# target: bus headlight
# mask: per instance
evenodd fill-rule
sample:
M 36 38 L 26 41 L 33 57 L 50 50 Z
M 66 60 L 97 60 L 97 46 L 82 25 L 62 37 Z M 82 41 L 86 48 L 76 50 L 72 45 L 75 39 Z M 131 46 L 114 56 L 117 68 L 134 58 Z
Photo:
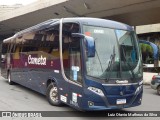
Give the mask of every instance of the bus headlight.
M 88 91 L 89 90 L 101 96 L 104 96 L 104 94 L 102 90 L 98 88 L 92 87 L 88 87 Z
M 143 85 L 143 79 L 140 83 L 139 81 L 139 85 Z
M 141 85 L 138 87 L 137 88 L 135 92 L 136 95 L 142 88 L 142 85 Z

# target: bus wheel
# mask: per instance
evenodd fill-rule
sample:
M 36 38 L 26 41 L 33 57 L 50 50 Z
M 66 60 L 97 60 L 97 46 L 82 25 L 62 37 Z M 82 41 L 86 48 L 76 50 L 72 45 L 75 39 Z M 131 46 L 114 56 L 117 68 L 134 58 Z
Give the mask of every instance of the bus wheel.
M 160 86 L 158 86 L 157 91 L 158 95 L 160 95 Z
M 9 85 L 13 85 L 14 83 L 15 82 L 11 81 L 11 74 L 12 73 L 8 72 L 8 81 Z
M 52 105 L 57 106 L 61 106 L 62 104 L 59 98 L 58 89 L 56 85 L 57 84 L 51 83 L 47 88 L 47 93 L 46 94 L 48 102 Z

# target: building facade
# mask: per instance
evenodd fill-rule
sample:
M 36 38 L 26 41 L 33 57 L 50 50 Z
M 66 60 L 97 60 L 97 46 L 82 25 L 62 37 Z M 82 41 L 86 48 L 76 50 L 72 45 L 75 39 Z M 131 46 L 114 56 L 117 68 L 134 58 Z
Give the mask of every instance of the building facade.
M 11 11 L 18 8 L 22 7 L 22 4 L 17 4 L 13 5 L 9 6 L 11 5 L 0 5 L 0 15 L 7 12 Z

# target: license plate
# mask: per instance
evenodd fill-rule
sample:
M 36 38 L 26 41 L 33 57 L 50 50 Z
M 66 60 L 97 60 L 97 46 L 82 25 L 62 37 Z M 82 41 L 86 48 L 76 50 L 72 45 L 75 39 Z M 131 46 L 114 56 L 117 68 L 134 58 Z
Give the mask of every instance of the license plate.
M 117 104 L 126 104 L 126 99 L 117 99 Z

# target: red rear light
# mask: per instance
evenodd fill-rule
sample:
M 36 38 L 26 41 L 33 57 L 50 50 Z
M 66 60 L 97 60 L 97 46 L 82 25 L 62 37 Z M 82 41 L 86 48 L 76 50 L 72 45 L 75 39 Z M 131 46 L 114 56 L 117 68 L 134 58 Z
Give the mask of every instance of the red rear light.
M 152 78 L 152 80 L 155 80 L 156 78 L 155 74 Z

